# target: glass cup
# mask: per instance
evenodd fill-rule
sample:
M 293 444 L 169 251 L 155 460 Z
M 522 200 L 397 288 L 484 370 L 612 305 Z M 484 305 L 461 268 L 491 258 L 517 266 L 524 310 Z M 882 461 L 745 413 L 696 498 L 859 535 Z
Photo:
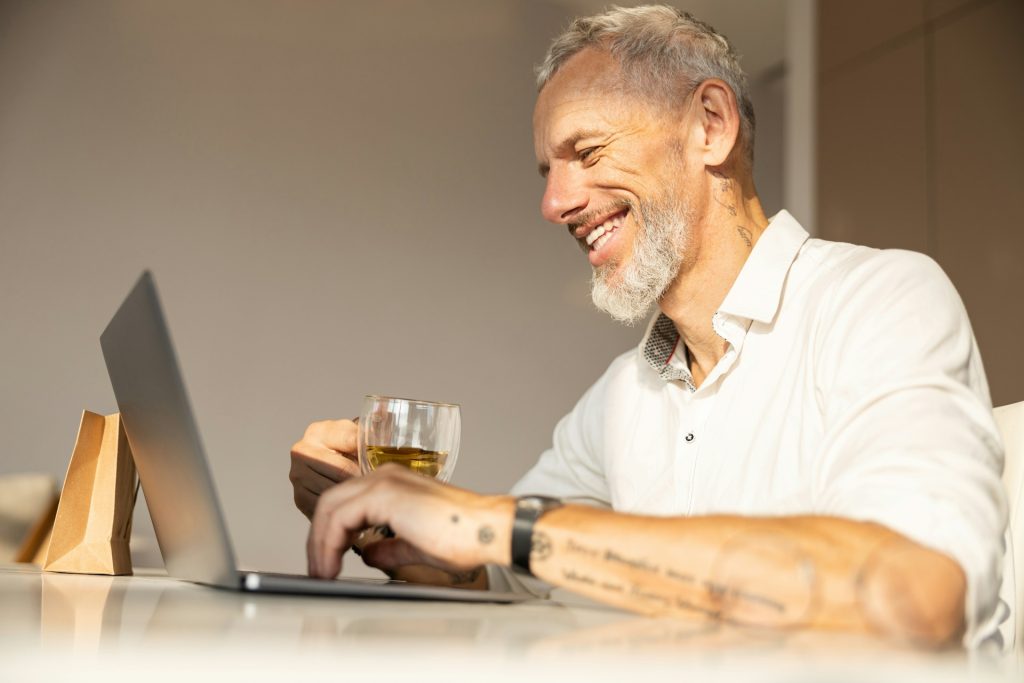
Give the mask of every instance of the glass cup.
M 366 395 L 360 417 L 358 447 L 359 462 L 362 473 L 366 474 L 384 464 L 391 463 L 408 468 L 412 471 L 447 482 L 453 472 L 458 454 L 461 434 L 460 405 L 374 395 Z

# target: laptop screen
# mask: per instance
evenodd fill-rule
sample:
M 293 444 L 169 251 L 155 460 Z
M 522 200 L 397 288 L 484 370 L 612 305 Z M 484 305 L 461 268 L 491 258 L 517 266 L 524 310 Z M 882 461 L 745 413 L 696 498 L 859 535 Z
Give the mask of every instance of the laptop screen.
M 189 400 L 152 275 L 148 270 L 140 277 L 102 334 L 100 341 L 109 376 L 151 515 L 155 532 L 168 573 L 172 576 L 200 583 L 237 588 L 239 581 L 232 549 Z

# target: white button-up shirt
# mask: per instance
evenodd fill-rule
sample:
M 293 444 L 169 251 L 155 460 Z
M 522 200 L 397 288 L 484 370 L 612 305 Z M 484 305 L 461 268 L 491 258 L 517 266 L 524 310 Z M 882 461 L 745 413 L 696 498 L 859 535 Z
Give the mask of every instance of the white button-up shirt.
M 512 491 L 595 501 L 621 512 L 665 516 L 727 514 L 754 516 L 825 515 L 876 522 L 957 560 L 967 576 L 966 644 L 975 645 L 995 632 L 1001 569 L 1007 503 L 1000 481 L 1003 455 L 979 353 L 960 296 L 935 262 L 922 254 L 814 240 L 785 210 L 772 219 L 712 320 L 714 330 L 727 344 L 727 351 L 698 389 L 694 387 L 682 341 L 668 317 L 655 316 L 639 348 L 619 356 L 555 429 L 553 445 Z

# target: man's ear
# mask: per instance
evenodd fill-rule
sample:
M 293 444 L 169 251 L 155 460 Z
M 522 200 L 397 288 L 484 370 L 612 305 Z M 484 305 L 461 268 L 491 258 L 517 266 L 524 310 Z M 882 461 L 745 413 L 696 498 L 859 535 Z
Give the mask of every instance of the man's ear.
M 716 167 L 725 164 L 735 147 L 739 144 L 740 116 L 736 96 L 732 90 L 724 81 L 717 79 L 709 79 L 699 84 L 693 94 L 692 105 L 696 113 L 696 122 L 701 128 L 699 132 L 702 136 L 699 142 L 702 163 L 708 167 Z

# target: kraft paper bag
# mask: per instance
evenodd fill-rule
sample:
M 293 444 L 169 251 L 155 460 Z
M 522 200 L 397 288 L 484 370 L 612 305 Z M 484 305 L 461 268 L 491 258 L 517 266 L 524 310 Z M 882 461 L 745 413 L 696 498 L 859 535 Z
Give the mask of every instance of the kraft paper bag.
M 119 414 L 104 416 L 84 410 L 79 431 L 59 501 L 43 569 L 54 572 L 113 575 L 131 575 L 132 567 L 129 546 L 133 513 L 137 491 L 137 474 Z

